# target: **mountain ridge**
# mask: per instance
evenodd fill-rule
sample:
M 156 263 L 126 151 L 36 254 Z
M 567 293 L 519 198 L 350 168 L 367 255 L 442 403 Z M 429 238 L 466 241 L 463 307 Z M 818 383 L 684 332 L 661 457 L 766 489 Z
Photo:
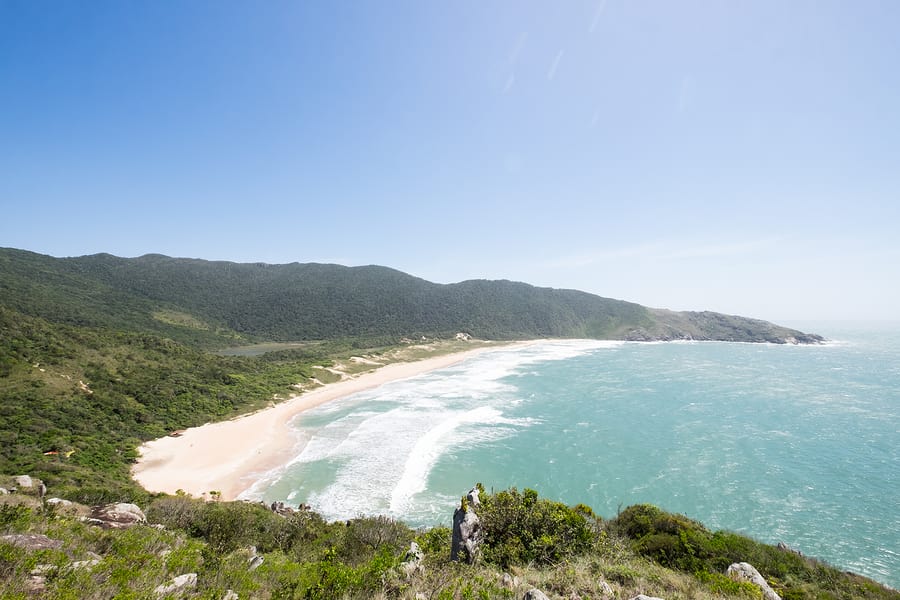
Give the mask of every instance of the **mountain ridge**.
M 237 339 L 278 341 L 413 335 L 451 336 L 460 331 L 479 338 L 504 340 L 548 337 L 610 339 L 641 341 L 682 339 L 784 343 L 819 343 L 823 338 L 756 319 L 710 312 L 679 312 L 647 307 L 631 302 L 603 297 L 578 290 L 540 287 L 519 281 L 476 279 L 447 284 L 434 283 L 384 265 L 349 266 L 321 263 L 241 263 L 147 254 L 131 259 L 104 253 L 62 259 L 9 248 L 0 250 L 0 288 L 4 293 L 4 303 L 26 314 L 73 323 L 144 329 L 183 338 L 171 323 L 161 328 L 152 315 L 163 310 L 179 312 L 207 325 L 205 345 L 220 346 Z

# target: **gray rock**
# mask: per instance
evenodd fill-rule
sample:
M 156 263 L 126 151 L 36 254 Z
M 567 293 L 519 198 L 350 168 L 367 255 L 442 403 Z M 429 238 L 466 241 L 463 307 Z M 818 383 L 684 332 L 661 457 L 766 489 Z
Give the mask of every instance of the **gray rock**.
M 60 549 L 64 543 L 59 540 L 52 539 L 42 534 L 12 534 L 0 536 L 0 541 L 8 543 L 31 551 L 53 549 Z
M 223 600 L 239 600 L 239 596 L 237 593 L 230 589 L 228 589 L 222 599 Z
M 40 596 L 44 594 L 46 590 L 46 577 L 39 575 L 30 575 L 25 581 L 25 591 L 31 595 Z
M 460 507 L 455 510 L 453 517 L 453 523 L 451 547 L 451 561 L 459 561 L 462 553 L 468 564 L 473 564 L 477 558 L 482 536 L 482 528 L 480 520 L 472 507 Z
M 20 488 L 31 488 L 35 485 L 34 481 L 30 476 L 26 475 L 22 475 L 14 477 L 15 484 Z
M 424 558 L 424 553 L 416 542 L 414 541 L 410 543 L 410 547 L 406 554 L 404 561 L 400 565 L 400 569 L 405 575 L 407 579 L 418 573 L 424 573 L 424 566 L 422 562 Z
M 802 552 L 793 548 L 788 546 L 785 542 L 781 541 L 777 544 L 777 548 L 782 551 L 796 554 L 799 556 L 803 556 Z
M 50 574 L 58 570 L 58 567 L 54 565 L 44 564 L 37 564 L 31 569 L 30 574 L 34 576 L 45 576 Z
M 116 529 L 127 528 L 140 523 L 146 523 L 146 518 L 144 514 L 138 506 L 130 503 L 116 503 L 106 505 L 93 507 L 88 522 L 109 529 Z
M 471 507 L 476 508 L 480 506 L 479 491 L 477 487 L 473 487 L 467 494 L 467 501 Z
M 518 577 L 513 577 L 508 573 L 504 572 L 501 577 L 500 583 L 502 587 L 506 589 L 511 591 L 518 587 L 520 583 Z
M 639 594 L 630 600 L 664 600 L 662 599 L 657 597 L 653 597 L 647 596 L 643 594 Z
M 522 600 L 551 600 L 543 592 L 535 588 L 532 588 L 525 593 Z
M 7 495 L 11 492 L 5 488 L 0 487 L 0 495 Z
M 773 590 L 759 572 L 751 565 L 745 562 L 734 563 L 727 568 L 726 575 L 735 581 L 744 582 L 749 582 L 760 587 L 764 600 L 781 600 L 780 596 Z
M 605 581 L 601 580 L 598 584 L 598 590 L 604 600 L 612 600 L 615 596 L 614 592 L 609 584 Z
M 70 564 L 70 569 L 75 570 L 85 569 L 90 570 L 101 562 L 99 558 L 93 558 L 88 560 L 76 561 Z
M 54 505 L 60 508 L 65 508 L 74 507 L 74 503 L 70 501 L 64 499 L 54 497 L 46 500 L 47 504 Z
M 163 584 L 156 587 L 154 591 L 158 596 L 175 595 L 179 595 L 186 592 L 191 589 L 195 588 L 197 583 L 197 573 L 187 573 L 174 578 L 167 584 Z

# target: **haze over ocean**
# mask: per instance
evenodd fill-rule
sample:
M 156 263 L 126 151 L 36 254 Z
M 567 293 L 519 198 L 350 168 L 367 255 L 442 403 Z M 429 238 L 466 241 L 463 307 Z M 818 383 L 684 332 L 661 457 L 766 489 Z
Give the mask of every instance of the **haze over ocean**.
M 900 588 L 900 524 L 897 501 L 900 491 L 900 326 L 892 329 L 817 329 L 835 342 L 822 346 L 785 346 L 721 343 L 628 343 L 585 341 L 547 341 L 527 348 L 487 353 L 455 366 L 342 399 L 303 414 L 295 425 L 305 445 L 290 465 L 262 479 L 248 497 L 310 504 L 330 519 L 347 519 L 363 514 L 387 514 L 417 525 L 448 524 L 458 497 L 478 480 L 489 488 L 532 487 L 548 498 L 589 505 L 605 518 L 632 504 L 647 502 L 698 519 L 712 529 L 734 530 L 773 544 L 779 541 L 831 563 Z

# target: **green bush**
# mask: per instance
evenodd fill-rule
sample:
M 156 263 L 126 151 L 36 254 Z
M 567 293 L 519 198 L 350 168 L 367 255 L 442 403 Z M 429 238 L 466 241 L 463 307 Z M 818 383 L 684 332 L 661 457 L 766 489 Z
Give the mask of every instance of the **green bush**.
M 484 532 L 483 554 L 486 560 L 506 568 L 518 564 L 553 564 L 567 557 L 580 554 L 590 549 L 594 538 L 590 521 L 583 511 L 558 502 L 539 498 L 536 491 L 529 489 L 520 492 L 515 488 L 493 494 L 482 494 L 481 505 L 477 510 Z

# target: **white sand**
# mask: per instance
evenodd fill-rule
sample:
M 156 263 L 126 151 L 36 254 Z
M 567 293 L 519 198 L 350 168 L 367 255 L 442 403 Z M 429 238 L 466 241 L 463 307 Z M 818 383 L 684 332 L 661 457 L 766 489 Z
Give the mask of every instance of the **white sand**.
M 220 491 L 222 500 L 232 500 L 253 484 L 257 475 L 286 463 L 292 457 L 297 441 L 288 424 L 295 415 L 320 404 L 393 381 L 408 378 L 433 370 L 450 366 L 483 351 L 494 349 L 487 347 L 410 362 L 394 363 L 296 396 L 273 407 L 227 421 L 208 424 L 186 430 L 179 438 L 169 436 L 145 443 L 139 449 L 141 457 L 132 469 L 133 478 L 150 492 L 175 493 L 178 489 L 195 496 L 201 496 L 212 491 Z

